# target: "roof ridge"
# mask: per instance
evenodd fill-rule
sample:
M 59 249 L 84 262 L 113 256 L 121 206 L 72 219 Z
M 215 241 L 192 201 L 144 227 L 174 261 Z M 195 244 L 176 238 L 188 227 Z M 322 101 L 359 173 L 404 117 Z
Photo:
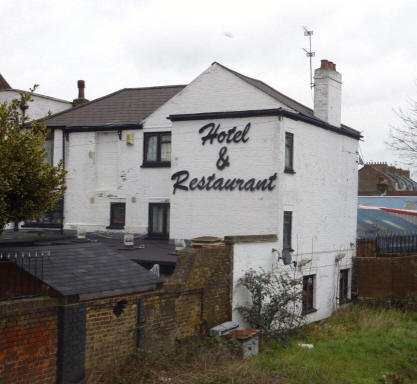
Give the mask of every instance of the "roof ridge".
M 178 84 L 174 85 L 169 85 L 157 86 L 139 87 L 133 87 L 123 88 L 119 91 L 128 90 L 135 90 L 152 89 L 169 88 L 184 87 L 185 87 L 189 84 Z
M 277 90 L 268 84 L 261 80 L 253 78 L 238 72 L 232 69 L 227 67 L 220 63 L 215 61 L 211 65 L 216 64 L 227 70 L 231 72 L 239 77 L 261 83 L 265 86 L 296 104 L 313 112 L 312 108 L 308 107 L 294 99 Z M 249 83 L 250 85 L 254 86 L 262 91 L 264 91 L 253 84 Z

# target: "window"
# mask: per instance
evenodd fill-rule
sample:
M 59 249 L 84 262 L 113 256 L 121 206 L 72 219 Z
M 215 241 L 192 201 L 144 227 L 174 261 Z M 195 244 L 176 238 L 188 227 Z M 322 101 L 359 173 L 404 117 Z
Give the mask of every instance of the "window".
M 303 314 L 306 314 L 311 313 L 317 311 L 314 307 L 314 291 L 315 279 L 315 275 L 310 275 L 308 276 L 304 276 L 303 279 L 303 299 L 302 308 Z
M 339 305 L 341 305 L 346 304 L 349 300 L 349 293 L 348 289 L 349 279 L 348 281 L 349 275 L 349 269 L 345 269 L 340 271 L 339 280 Z
M 45 141 L 43 147 L 44 148 L 46 153 L 45 160 L 47 163 L 52 165 L 53 163 L 53 139 L 50 137 L 48 137 Z
M 289 173 L 295 173 L 294 170 L 293 164 L 294 146 L 294 136 L 292 133 L 286 132 L 285 135 L 285 167 L 284 172 Z
M 125 203 L 111 203 L 110 222 L 109 229 L 123 229 L 125 225 L 125 207 L 126 207 Z
M 292 245 L 291 241 L 292 233 L 292 212 L 290 211 L 284 211 L 283 228 L 283 249 L 287 249 L 290 250 L 292 249 L 291 245 Z
M 154 237 L 167 238 L 169 237 L 169 228 L 170 212 L 170 208 L 169 204 L 165 203 L 149 203 L 149 226 L 148 233 L 150 237 Z
M 144 155 L 142 167 L 169 167 L 171 164 L 171 132 L 158 132 L 156 133 L 144 133 Z
M 38 218 L 34 220 L 25 221 L 23 227 L 32 227 L 55 228 L 60 228 L 62 225 L 62 217 L 63 199 L 60 199 L 57 203 L 55 208 L 52 210 L 44 213 Z

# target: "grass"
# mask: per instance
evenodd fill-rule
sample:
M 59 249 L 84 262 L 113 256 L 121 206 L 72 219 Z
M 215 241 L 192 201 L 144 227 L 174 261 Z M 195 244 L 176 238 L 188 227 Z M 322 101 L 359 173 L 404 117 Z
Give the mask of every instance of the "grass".
M 234 352 L 236 345 L 229 342 L 223 342 L 210 338 L 181 346 L 174 352 L 146 353 L 138 353 L 119 371 L 105 377 L 106 383 L 119 384 L 154 384 L 158 383 L 183 384 L 251 384 L 255 383 L 268 384 L 333 384 L 364 383 L 401 384 L 417 383 L 417 313 L 413 312 L 406 313 L 394 310 L 383 310 L 351 305 L 338 311 L 328 320 L 305 326 L 283 342 L 273 341 L 267 344 L 259 356 L 250 360 L 242 360 Z M 299 343 L 314 344 L 314 349 L 300 348 Z
M 417 383 L 417 313 L 405 313 L 393 310 L 385 310 L 356 306 L 350 306 L 337 312 L 328 320 L 303 327 L 300 333 L 290 338 L 285 346 L 281 343 L 276 342 L 270 343 L 255 362 L 255 367 L 272 373 L 279 372 L 285 383 L 298 384 L 304 383 L 315 384 L 336 383 L 340 384 L 355 383 L 361 384 L 380 383 L 392 383 L 396 384 Z M 315 348 L 310 350 L 299 347 L 300 343 L 311 343 Z

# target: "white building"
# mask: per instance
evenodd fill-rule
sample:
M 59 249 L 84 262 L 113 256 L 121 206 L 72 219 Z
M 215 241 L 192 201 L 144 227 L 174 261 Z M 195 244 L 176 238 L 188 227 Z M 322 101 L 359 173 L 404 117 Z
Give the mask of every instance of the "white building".
M 72 103 L 68 101 L 36 93 L 32 94 L 32 100 L 29 102 L 25 111 L 26 116 L 31 120 L 38 119 L 42 118 L 48 115 L 48 113 L 57 113 L 72 107 Z M 6 101 L 9 102 L 14 99 L 19 99 L 21 94 L 22 90 L 12 88 L 7 82 L 0 73 L 0 104 Z
M 23 112 L 29 121 L 44 118 L 50 113 L 57 113 L 72 108 L 72 102 L 44 95 L 36 93 L 33 93 L 29 102 L 25 106 L 21 106 L 22 114 Z M 22 92 L 28 92 L 12 88 L 0 73 L 0 103 L 8 102 L 8 103 L 15 99 L 20 99 Z M 48 161 L 52 161 L 53 152 L 52 149 L 53 141 L 49 139 L 44 143 L 49 155 Z M 5 228 L 11 228 L 13 224 L 8 224 Z
M 125 89 L 52 117 L 46 122 L 54 131 L 54 163 L 64 157 L 67 174 L 67 190 L 64 206 L 64 225 L 65 229 L 107 230 L 146 233 L 154 237 L 177 239 L 189 239 L 200 236 L 276 235 L 279 240 L 259 243 L 239 243 L 234 246 L 234 282 L 250 267 L 269 269 L 283 249 L 293 249 L 293 260 L 298 262 L 297 273 L 303 274 L 307 298 L 305 308 L 311 321 L 327 317 L 337 305 L 338 299 L 343 302 L 349 294 L 351 260 L 356 236 L 357 147 L 360 133 L 341 124 L 341 76 L 330 61 L 324 60 L 315 73 L 315 102 L 312 110 L 287 97 L 260 81 L 244 76 L 217 63 L 213 64 L 187 86 Z M 234 304 L 246 299 L 244 293 L 235 287 Z

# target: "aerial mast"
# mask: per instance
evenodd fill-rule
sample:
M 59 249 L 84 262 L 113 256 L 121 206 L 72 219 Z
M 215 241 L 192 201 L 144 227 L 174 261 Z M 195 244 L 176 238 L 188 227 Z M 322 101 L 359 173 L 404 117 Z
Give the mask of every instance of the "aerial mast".
M 306 55 L 309 59 L 310 65 L 310 87 L 312 90 L 314 86 L 312 68 L 312 57 L 316 56 L 315 55 L 315 52 L 312 51 L 312 40 L 313 30 L 309 30 L 306 26 L 303 26 L 304 32 L 304 36 L 307 36 L 309 39 L 309 48 L 308 50 L 304 48 L 302 49 L 305 51 Z

